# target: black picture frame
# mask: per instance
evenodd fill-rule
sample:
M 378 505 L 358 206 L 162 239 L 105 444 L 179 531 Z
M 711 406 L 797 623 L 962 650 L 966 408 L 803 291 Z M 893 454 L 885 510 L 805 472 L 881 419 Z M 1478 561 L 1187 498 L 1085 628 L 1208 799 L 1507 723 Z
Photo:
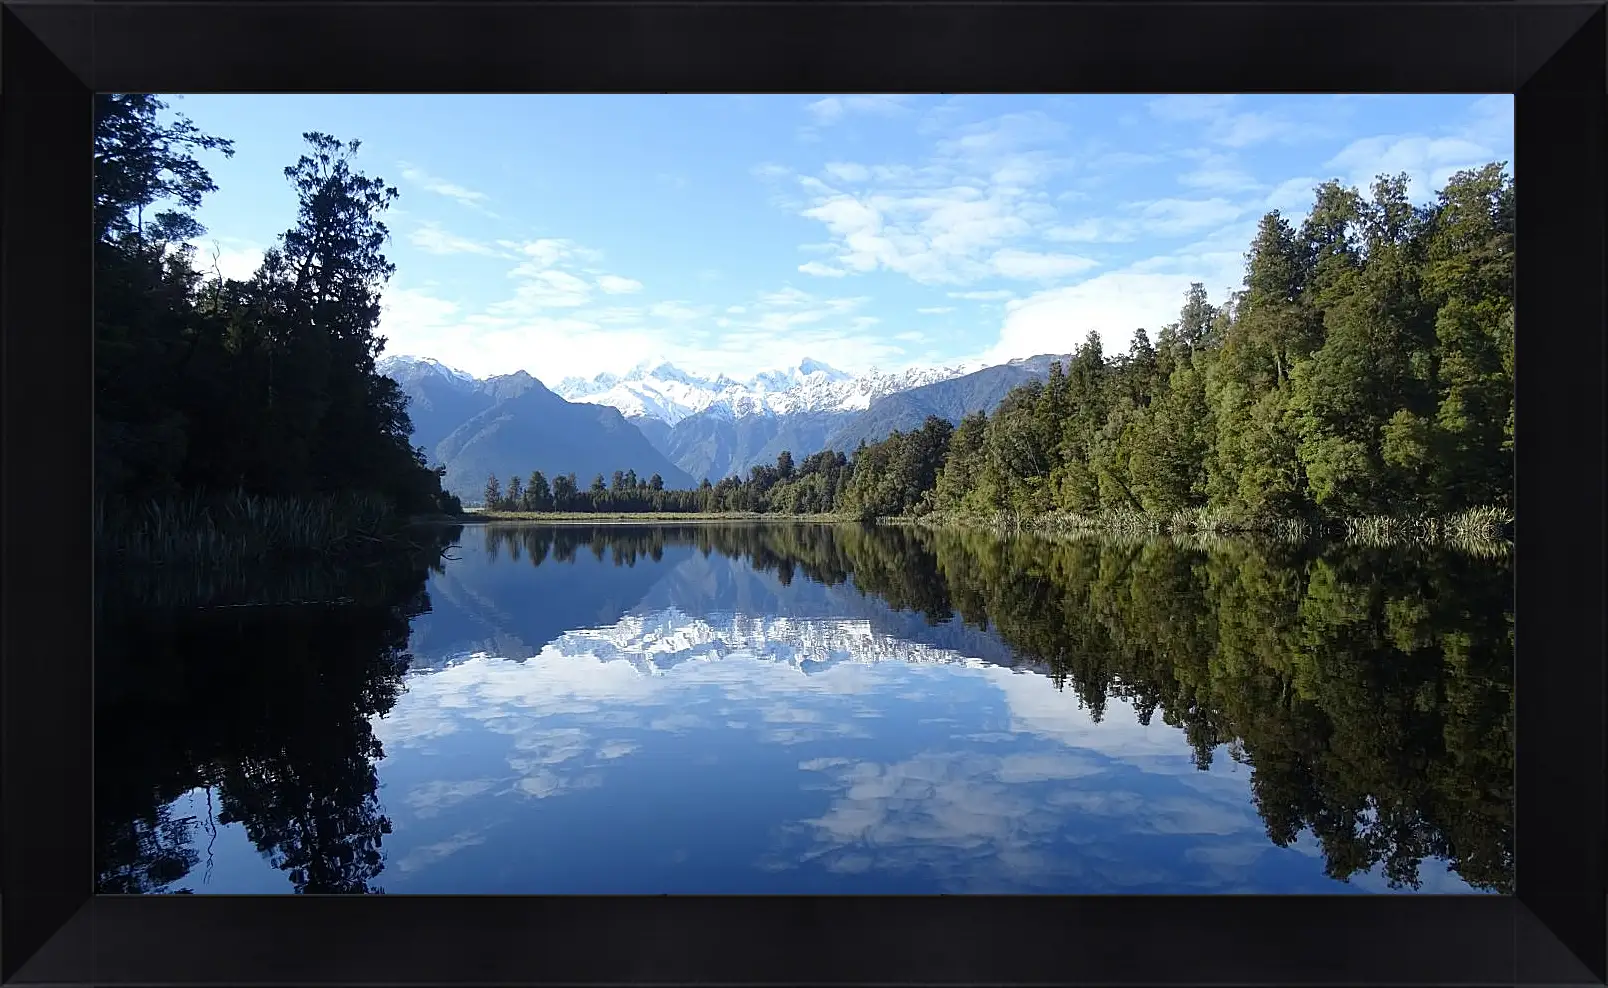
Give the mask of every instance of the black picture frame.
M 7 983 L 850 982 L 1582 984 L 1608 981 L 1604 815 L 1604 267 L 1607 14 L 1603 3 L 1204 3 L 1038 4 L 641 3 L 7 2 L 0 25 L 0 209 L 0 438 L 3 442 L 3 691 L 0 710 L 0 980 Z M 95 91 L 534 91 L 1515 92 L 1518 219 L 1516 350 L 1517 895 L 1510 897 L 352 897 L 92 896 L 91 349 L 90 94 Z

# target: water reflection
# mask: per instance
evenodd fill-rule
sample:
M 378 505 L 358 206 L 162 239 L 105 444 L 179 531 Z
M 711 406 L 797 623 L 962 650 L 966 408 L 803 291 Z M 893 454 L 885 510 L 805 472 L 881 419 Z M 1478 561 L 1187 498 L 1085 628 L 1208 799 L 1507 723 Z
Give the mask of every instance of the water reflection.
M 102 890 L 273 891 L 288 886 L 297 891 L 375 891 L 381 868 L 392 891 L 455 892 L 1226 892 L 1511 890 L 1511 588 L 1505 562 L 1450 555 L 1285 546 L 1070 543 L 894 529 L 789 525 L 676 527 L 480 527 L 409 602 L 363 622 L 348 612 L 261 628 L 238 618 L 228 629 L 169 631 L 164 648 L 179 676 L 141 678 L 140 698 L 99 729 L 120 739 L 96 778 L 123 798 L 103 801 Z M 199 847 L 222 863 L 207 874 Z

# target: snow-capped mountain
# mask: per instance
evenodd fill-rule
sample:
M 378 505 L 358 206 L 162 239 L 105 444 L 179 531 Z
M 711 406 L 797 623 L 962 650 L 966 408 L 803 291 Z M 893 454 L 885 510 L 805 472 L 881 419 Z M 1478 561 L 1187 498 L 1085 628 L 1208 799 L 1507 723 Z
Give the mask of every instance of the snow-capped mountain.
M 472 387 L 479 382 L 474 376 L 464 371 L 453 368 L 432 358 L 404 355 L 386 356 L 375 363 L 377 372 L 405 384 L 427 376 L 437 376 Z
M 789 415 L 802 412 L 848 412 L 865 410 L 875 399 L 900 391 L 957 377 L 978 368 L 967 365 L 909 369 L 891 374 L 874 369 L 858 377 L 807 358 L 795 367 L 759 373 L 742 382 L 723 375 L 706 377 L 684 371 L 666 362 L 645 362 L 624 375 L 601 374 L 589 379 L 574 377 L 563 379 L 553 391 L 570 401 L 611 405 L 629 417 L 651 417 L 672 426 L 692 415 L 706 412 L 737 418 L 759 415 Z

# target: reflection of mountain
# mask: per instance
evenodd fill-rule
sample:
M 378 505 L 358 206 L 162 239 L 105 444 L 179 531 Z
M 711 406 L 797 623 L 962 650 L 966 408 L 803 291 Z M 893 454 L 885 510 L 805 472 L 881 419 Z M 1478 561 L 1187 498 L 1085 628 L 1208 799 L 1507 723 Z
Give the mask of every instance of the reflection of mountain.
M 840 661 L 874 661 L 906 655 L 908 661 L 981 659 L 1000 665 L 1021 665 L 1021 661 L 997 636 L 954 620 L 935 626 L 917 613 L 896 610 L 845 582 L 832 587 L 809 579 L 781 580 L 741 559 L 714 553 L 706 556 L 687 545 L 667 547 L 659 560 L 638 558 L 631 566 L 621 565 L 606 552 L 600 560 L 585 541 L 567 562 L 542 551 L 541 538 L 579 536 L 578 530 L 488 525 L 454 553 L 459 556 L 431 581 L 432 611 L 413 622 L 414 671 L 438 669 L 468 655 L 485 653 L 523 661 L 552 643 L 566 651 L 583 640 L 596 643 L 598 658 L 634 656 L 627 642 L 656 642 L 650 665 L 674 664 L 689 657 L 718 657 L 739 649 L 794 663 L 807 671 Z
M 892 609 L 879 597 L 859 591 L 849 582 L 830 586 L 808 579 L 794 579 L 784 585 L 775 574 L 757 570 L 746 561 L 722 555 L 699 556 L 680 564 L 643 599 L 633 613 L 673 609 L 695 618 L 717 621 L 727 615 L 738 615 L 827 620 L 855 619 L 864 623 L 870 632 L 925 648 L 946 650 L 1006 666 L 1020 665 L 1021 659 L 995 635 L 954 620 L 934 626 L 917 613 Z
M 467 529 L 466 538 L 443 573 L 431 576 L 432 611 L 415 620 L 411 643 L 415 670 L 437 668 L 465 655 L 486 652 L 520 660 L 532 656 L 546 644 L 575 628 L 613 624 L 638 603 L 674 560 L 693 555 L 691 546 L 674 547 L 663 566 L 645 559 L 630 567 L 618 566 L 607 554 L 601 560 L 583 545 L 567 562 L 539 556 L 525 548 L 519 536 L 541 530 L 551 539 L 552 531 L 498 526 Z M 498 544 L 495 554 L 487 546 L 492 539 Z
M 735 655 L 793 666 L 805 673 L 817 673 L 844 663 L 902 662 L 912 664 L 981 665 L 980 659 L 879 633 L 869 621 L 820 618 L 763 617 L 737 613 L 694 618 L 674 608 L 632 615 L 609 627 L 574 631 L 552 642 L 550 648 L 563 655 L 588 655 L 602 661 L 626 660 L 645 673 L 658 674 L 687 662 L 720 660 Z

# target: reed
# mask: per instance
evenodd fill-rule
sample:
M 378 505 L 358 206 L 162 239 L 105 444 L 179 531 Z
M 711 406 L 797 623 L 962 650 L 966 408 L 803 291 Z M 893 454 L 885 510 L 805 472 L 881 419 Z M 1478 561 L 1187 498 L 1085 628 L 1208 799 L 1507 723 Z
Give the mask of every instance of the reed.
M 1336 537 L 1353 544 L 1389 547 L 1412 545 L 1444 546 L 1483 556 L 1501 556 L 1510 551 L 1511 515 L 1498 507 L 1478 507 L 1447 516 L 1411 515 L 1347 518 L 1328 523 L 1302 517 L 1258 514 L 1201 507 L 1179 510 L 1163 516 L 1134 511 L 1116 511 L 1093 514 L 1054 512 L 1032 515 L 1003 512 L 983 514 L 935 512 L 912 521 L 925 527 L 980 529 L 1003 535 L 1025 532 L 1052 538 L 1150 539 L 1163 536 L 1200 544 L 1247 537 L 1292 545 Z
M 179 498 L 147 501 L 137 505 L 97 504 L 94 537 L 100 562 L 137 566 L 168 566 L 217 569 L 276 560 L 347 554 L 386 542 L 394 533 L 395 514 L 389 502 L 376 494 L 344 493 L 304 498 L 270 498 L 236 492 L 217 497 L 198 493 Z

